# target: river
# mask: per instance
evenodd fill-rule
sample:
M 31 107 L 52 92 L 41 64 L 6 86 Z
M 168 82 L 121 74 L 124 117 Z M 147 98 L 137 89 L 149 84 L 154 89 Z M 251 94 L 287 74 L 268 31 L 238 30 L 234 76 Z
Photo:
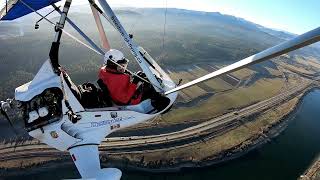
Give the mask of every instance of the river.
M 287 129 L 272 141 L 238 159 L 214 166 L 197 169 L 186 169 L 177 173 L 162 173 L 156 174 L 141 172 L 123 171 L 123 175 L 122 180 L 190 180 L 196 179 L 201 180 L 223 179 L 226 180 L 230 179 L 261 180 L 271 180 L 297 179 L 309 166 L 317 156 L 320 151 L 320 121 L 319 117 L 320 109 L 320 90 L 313 90 L 304 97 L 296 112 L 292 116 Z M 75 168 L 71 166 L 42 170 L 23 177 L 24 180 L 48 180 L 77 177 L 78 175 Z M 17 180 L 22 177 L 11 177 L 5 179 L 12 180 Z

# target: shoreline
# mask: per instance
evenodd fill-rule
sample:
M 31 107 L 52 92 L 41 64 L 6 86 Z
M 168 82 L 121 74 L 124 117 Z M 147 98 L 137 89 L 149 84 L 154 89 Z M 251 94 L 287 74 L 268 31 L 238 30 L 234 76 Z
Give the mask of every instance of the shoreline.
M 103 167 L 112 165 L 128 171 L 140 171 L 152 173 L 171 172 L 176 172 L 191 168 L 204 168 L 215 165 L 229 162 L 230 161 L 241 157 L 258 148 L 260 148 L 265 144 L 271 141 L 283 132 L 291 121 L 295 115 L 299 108 L 303 100 L 304 96 L 313 91 L 320 88 L 318 87 L 320 86 L 312 85 L 305 89 L 296 96 L 292 98 L 288 98 L 285 102 L 276 106 L 278 107 L 281 105 L 285 104 L 296 97 L 299 97 L 293 108 L 290 108 L 290 111 L 282 116 L 280 120 L 279 120 L 274 124 L 272 126 L 265 134 L 267 138 L 259 138 L 253 139 L 252 143 L 239 150 L 239 145 L 235 146 L 232 148 L 218 153 L 218 156 L 216 155 L 211 156 L 200 162 L 179 162 L 173 165 L 173 167 L 165 167 L 157 169 L 152 169 L 152 167 L 139 167 L 134 165 L 130 165 L 130 163 L 124 163 L 120 161 L 109 160 L 108 158 L 107 162 L 100 161 Z M 33 173 L 44 171 L 49 168 L 55 168 L 63 166 L 68 166 L 72 164 L 71 159 L 67 160 L 69 158 L 63 158 L 65 159 L 53 160 L 48 162 L 40 163 L 36 165 L 32 165 L 20 168 L 1 169 L 0 174 L 4 175 L 5 174 L 8 176 L 17 175 L 17 171 L 19 171 L 18 174 L 35 174 Z M 273 108 L 261 112 L 257 115 L 253 115 L 255 119 L 264 112 L 265 112 Z M 28 169 L 29 173 L 22 173 L 21 170 L 24 169 Z M 101 158 L 103 156 L 101 152 Z M 220 153 L 225 155 L 219 155 Z
M 113 165 L 124 169 L 130 171 L 139 171 L 153 173 L 161 173 L 165 172 L 170 173 L 182 171 L 186 169 L 193 168 L 204 168 L 224 163 L 228 163 L 228 162 L 241 157 L 251 152 L 252 151 L 262 147 L 264 144 L 268 143 L 280 135 L 284 131 L 295 115 L 300 106 L 302 102 L 304 97 L 309 93 L 317 89 L 320 89 L 318 86 L 312 86 L 306 88 L 303 92 L 298 95 L 299 99 L 293 108 L 278 121 L 266 134 L 267 138 L 262 138 L 264 139 L 259 138 L 254 140 L 253 143 L 247 146 L 246 149 L 242 149 L 238 152 L 228 152 L 232 154 L 226 157 L 220 158 L 222 159 L 209 157 L 208 156 L 208 160 L 205 160 L 198 163 L 190 162 L 183 162 L 177 163 L 176 167 L 168 168 L 155 169 L 142 167 L 138 167 L 133 165 L 128 165 L 128 164 L 124 166 L 123 164 L 116 161 L 109 161 L 106 163 L 102 162 L 101 164 L 107 166 Z M 237 145 L 230 150 L 237 149 Z M 285 102 L 291 101 L 290 99 Z M 225 153 L 224 151 L 220 153 Z
M 297 179 L 300 180 L 316 180 L 320 178 L 320 153 L 314 160 L 308 168 L 309 169 L 306 169 L 304 173 Z

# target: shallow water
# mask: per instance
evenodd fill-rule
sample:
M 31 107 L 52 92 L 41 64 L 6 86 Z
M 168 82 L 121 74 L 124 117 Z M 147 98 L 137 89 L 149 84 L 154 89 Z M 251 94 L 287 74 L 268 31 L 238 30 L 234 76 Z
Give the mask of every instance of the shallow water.
M 125 180 L 131 179 L 148 180 L 188 180 L 195 179 L 199 180 L 206 179 L 239 179 L 254 180 L 258 179 L 262 180 L 291 179 L 297 179 L 309 166 L 316 157 L 320 151 L 320 121 L 319 117 L 320 109 L 320 90 L 314 90 L 305 96 L 296 113 L 291 116 L 292 119 L 289 124 L 287 129 L 279 136 L 269 143 L 256 150 L 252 151 L 246 155 L 238 159 L 234 160 L 219 165 L 198 169 L 187 169 L 177 173 L 166 173 L 156 174 L 141 172 L 132 172 L 124 171 L 122 179 Z M 25 180 L 49 180 L 67 178 L 74 178 L 79 177 L 76 169 L 72 166 L 42 170 L 22 178 Z M 5 179 L 16 180 L 21 179 L 21 177 L 11 177 Z

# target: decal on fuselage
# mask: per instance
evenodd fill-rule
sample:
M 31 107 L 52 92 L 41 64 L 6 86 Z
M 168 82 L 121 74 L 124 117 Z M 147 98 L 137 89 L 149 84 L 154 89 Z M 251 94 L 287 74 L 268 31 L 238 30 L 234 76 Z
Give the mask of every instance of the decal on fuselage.
M 120 124 L 114 124 L 116 125 L 111 125 L 110 128 L 111 130 L 118 129 L 120 128 Z
M 117 124 L 115 123 L 119 124 L 120 122 L 135 118 L 134 116 L 130 116 L 128 117 L 118 117 L 110 120 L 106 120 L 98 122 L 90 122 L 90 127 L 99 127 L 108 125 Z

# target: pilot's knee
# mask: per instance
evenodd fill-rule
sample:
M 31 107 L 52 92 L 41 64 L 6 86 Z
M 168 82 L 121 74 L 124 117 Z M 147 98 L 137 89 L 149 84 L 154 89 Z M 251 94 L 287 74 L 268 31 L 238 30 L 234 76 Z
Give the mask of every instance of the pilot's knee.
M 158 95 L 153 96 L 151 99 L 151 104 L 153 107 L 159 111 L 161 111 L 165 109 L 170 103 L 170 99 L 169 98 L 158 93 L 155 93 Z

